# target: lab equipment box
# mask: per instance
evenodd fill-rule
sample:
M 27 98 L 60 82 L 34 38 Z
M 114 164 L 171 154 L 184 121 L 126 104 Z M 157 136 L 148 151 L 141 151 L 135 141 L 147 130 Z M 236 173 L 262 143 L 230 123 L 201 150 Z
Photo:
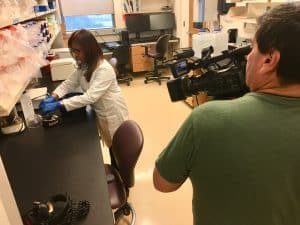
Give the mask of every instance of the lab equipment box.
M 63 80 L 67 79 L 76 69 L 76 64 L 73 58 L 63 58 L 61 59 L 56 59 L 51 61 L 50 63 L 51 75 L 52 81 Z

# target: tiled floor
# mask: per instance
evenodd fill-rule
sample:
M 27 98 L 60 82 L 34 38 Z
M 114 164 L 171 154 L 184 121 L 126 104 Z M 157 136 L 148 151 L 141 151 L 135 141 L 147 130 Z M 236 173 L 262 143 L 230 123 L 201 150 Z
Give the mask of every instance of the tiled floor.
M 192 186 L 188 180 L 178 191 L 171 193 L 161 193 L 155 190 L 152 183 L 152 176 L 155 160 L 159 154 L 175 133 L 181 124 L 191 111 L 191 108 L 182 102 L 172 103 L 169 97 L 165 80 L 160 87 L 157 83 L 152 83 L 144 84 L 142 75 L 134 78 L 134 80 L 129 87 L 124 84 L 120 85 L 127 102 L 129 110 L 130 118 L 139 123 L 143 131 L 144 137 L 144 147 L 136 167 L 136 181 L 135 185 L 130 192 L 129 202 L 133 205 L 137 216 L 136 225 L 187 225 L 192 224 Z M 109 162 L 109 157 L 104 148 L 104 161 Z M 125 225 L 129 224 L 126 218 L 120 221 L 119 225 Z

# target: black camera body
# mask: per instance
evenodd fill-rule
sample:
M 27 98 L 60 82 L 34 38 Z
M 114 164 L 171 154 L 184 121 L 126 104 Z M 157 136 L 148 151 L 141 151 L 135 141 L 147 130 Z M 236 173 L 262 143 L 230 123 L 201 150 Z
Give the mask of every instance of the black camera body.
M 245 79 L 246 55 L 250 53 L 252 47 L 247 46 L 228 51 L 224 51 L 223 54 L 212 58 L 208 57 L 204 59 L 198 59 L 192 62 L 187 59 L 180 59 L 171 65 L 171 70 L 175 79 L 167 82 L 167 85 L 170 97 L 173 102 L 176 101 L 183 100 L 187 97 L 198 94 L 200 92 L 207 92 L 209 96 L 213 96 L 219 99 L 231 97 L 239 97 L 249 91 L 248 87 L 246 86 Z M 200 75 L 187 76 L 186 74 L 193 69 L 201 69 L 208 71 Z
M 58 194 L 51 197 L 49 201 L 46 203 L 42 203 L 38 201 L 34 201 L 32 209 L 23 215 L 22 217 L 24 225 L 55 225 L 59 223 L 59 222 L 63 220 L 67 213 L 67 212 L 71 206 L 71 204 L 70 200 L 68 196 L 62 194 Z

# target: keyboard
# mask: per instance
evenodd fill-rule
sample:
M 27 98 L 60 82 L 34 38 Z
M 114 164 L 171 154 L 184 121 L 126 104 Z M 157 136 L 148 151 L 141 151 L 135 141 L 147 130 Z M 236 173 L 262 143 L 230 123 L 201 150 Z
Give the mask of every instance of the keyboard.
M 130 44 L 141 43 L 152 42 L 156 42 L 158 38 L 159 37 L 153 36 L 149 37 L 144 37 L 136 39 L 130 39 Z
M 149 37 L 142 37 L 138 39 L 131 39 L 130 42 L 131 44 L 140 43 L 152 42 L 156 42 L 158 40 L 159 36 L 151 36 Z M 177 37 L 173 36 L 172 37 L 171 35 L 170 40 L 174 40 L 178 39 Z
M 143 37 L 138 39 L 138 40 L 140 43 L 147 42 L 156 42 L 159 37 L 157 36 L 152 36 L 150 37 Z
M 117 42 L 113 42 L 115 41 L 111 42 L 105 42 L 105 44 L 104 44 L 106 47 L 110 49 L 114 49 L 120 46 L 121 45 Z
M 112 51 L 108 48 L 106 47 L 105 47 L 101 47 L 103 53 L 107 53 Z

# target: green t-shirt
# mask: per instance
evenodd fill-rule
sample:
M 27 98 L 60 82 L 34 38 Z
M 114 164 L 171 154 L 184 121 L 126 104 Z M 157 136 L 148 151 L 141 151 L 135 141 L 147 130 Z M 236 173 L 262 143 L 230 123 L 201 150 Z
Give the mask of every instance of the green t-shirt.
M 191 180 L 193 187 L 193 212 L 195 225 L 300 225 L 300 98 L 293 98 L 257 93 L 249 93 L 242 97 L 234 100 L 212 101 L 204 104 L 196 108 L 187 119 L 172 140 L 161 154 L 156 162 L 156 166 L 162 177 L 173 183 L 182 183 L 187 177 Z

